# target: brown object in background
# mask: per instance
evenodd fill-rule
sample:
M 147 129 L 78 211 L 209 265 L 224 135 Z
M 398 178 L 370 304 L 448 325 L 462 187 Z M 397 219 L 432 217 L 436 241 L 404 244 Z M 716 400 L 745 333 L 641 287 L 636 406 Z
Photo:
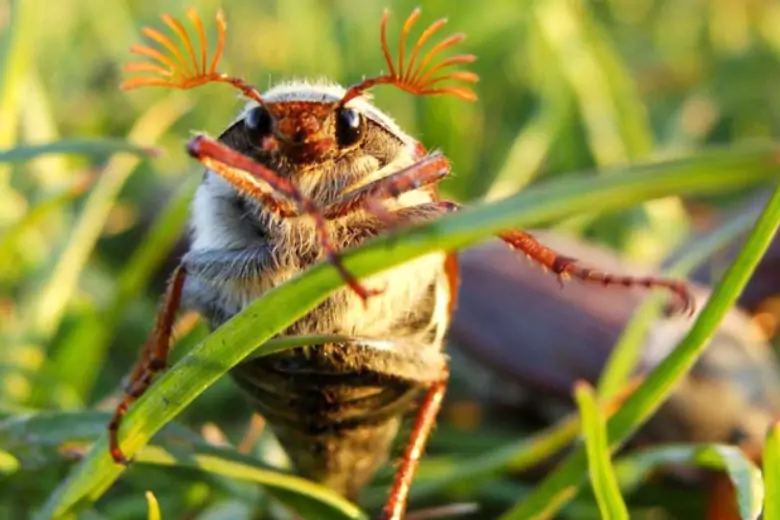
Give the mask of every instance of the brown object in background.
M 461 256 L 462 278 L 458 305 L 449 334 L 453 359 L 453 374 L 456 378 L 463 358 L 468 358 L 469 373 L 474 373 L 474 360 L 491 372 L 490 388 L 477 389 L 500 397 L 489 401 L 526 407 L 531 403 L 543 416 L 549 413 L 556 403 L 571 404 L 571 387 L 578 378 L 596 382 L 606 361 L 622 330 L 645 294 L 640 291 L 615 289 L 605 290 L 571 281 L 561 287 L 556 277 L 541 272 L 537 267 L 520 262 L 503 244 L 490 244 L 465 251 Z M 642 430 L 640 436 L 646 441 L 679 442 L 744 442 L 761 446 L 767 428 L 780 414 L 780 366 L 770 347 L 742 311 L 734 310 L 727 315 L 701 359 L 678 385 L 670 398 Z M 638 370 L 645 372 L 662 360 L 687 332 L 692 322 L 686 319 L 661 317 L 652 327 L 646 339 Z M 541 240 L 586 262 L 617 272 L 642 273 L 641 269 L 626 263 L 615 254 L 598 247 L 550 233 L 536 233 Z M 702 307 L 709 291 L 701 286 L 695 288 L 698 307 Z

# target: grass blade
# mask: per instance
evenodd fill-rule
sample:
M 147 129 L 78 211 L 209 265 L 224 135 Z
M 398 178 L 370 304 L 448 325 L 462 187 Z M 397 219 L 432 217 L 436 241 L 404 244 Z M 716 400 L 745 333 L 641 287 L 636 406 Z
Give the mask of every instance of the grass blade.
M 161 514 L 159 504 L 155 496 L 151 491 L 147 491 L 145 494 L 148 506 L 148 511 L 147 520 L 161 520 Z
M 780 423 L 775 423 L 769 432 L 763 454 L 763 472 L 765 488 L 764 516 L 764 520 L 780 520 Z
M 36 300 L 36 305 L 32 314 L 30 326 L 35 340 L 46 340 L 56 331 L 85 264 L 98 238 L 119 191 L 130 174 L 139 163 L 139 158 L 131 156 L 117 156 L 110 161 L 87 200 L 84 210 L 72 233 L 68 244 L 47 283 Z M 151 145 L 161 134 L 189 108 L 187 98 L 177 93 L 165 98 L 146 112 L 138 121 L 128 136 L 129 141 L 145 146 Z
M 451 250 L 467 246 L 501 230 L 519 226 L 537 225 L 597 207 L 604 211 L 621 208 L 656 197 L 689 192 L 713 192 L 762 181 L 776 175 L 774 148 L 723 152 L 693 159 L 635 167 L 623 174 L 554 182 L 527 190 L 507 200 L 462 211 L 439 220 L 418 225 L 370 240 L 361 247 L 345 252 L 344 265 L 358 277 L 366 277 L 434 251 Z M 120 433 L 125 454 L 131 457 L 164 425 L 206 388 L 279 331 L 303 316 L 343 284 L 342 280 L 331 266 L 321 263 L 268 292 L 190 351 L 175 367 L 164 374 L 129 411 Z M 117 479 L 123 469 L 110 460 L 105 435 L 54 493 L 40 514 L 40 518 L 61 516 L 75 506 L 96 499 Z M 753 168 L 745 168 L 746 161 L 752 163 Z M 273 349 L 261 349 L 268 353 Z
M 92 183 L 92 178 L 88 177 L 79 180 L 66 189 L 57 194 L 39 202 L 27 211 L 23 217 L 4 230 L 0 237 L 0 273 L 10 271 L 9 263 L 15 262 L 16 258 L 14 249 L 22 236 L 31 229 L 38 225 L 48 216 L 55 211 L 72 202 L 86 191 Z
M 668 445 L 642 450 L 622 458 L 615 462 L 615 468 L 622 490 L 633 489 L 646 480 L 654 469 L 672 464 L 679 465 L 692 465 L 726 472 L 736 489 L 740 516 L 744 519 L 756 519 L 761 511 L 761 504 L 765 489 L 760 469 L 737 447 L 719 444 L 708 444 L 706 445 Z
M 617 393 L 633 372 L 640 355 L 644 340 L 650 327 L 661 311 L 662 301 L 654 295 L 642 303 L 624 329 L 606 363 L 598 382 L 598 392 L 601 399 Z M 748 230 L 761 213 L 756 210 L 746 212 L 726 222 L 721 226 L 685 247 L 668 266 L 664 271 L 665 276 L 678 277 L 686 277 L 694 269 L 703 263 L 718 251 L 726 246 Z
M 168 256 L 182 234 L 189 216 L 189 208 L 193 193 L 201 180 L 199 176 L 190 176 L 179 188 L 154 223 L 142 242 L 134 252 L 119 275 L 113 294 L 100 319 L 91 321 L 87 325 L 89 340 L 85 341 L 81 338 L 60 345 L 55 354 L 53 364 L 59 367 L 62 380 L 72 387 L 83 399 L 88 396 L 100 371 L 96 368 L 102 365 L 112 336 L 122 315 L 123 309 L 147 287 L 149 280 Z M 83 343 L 89 343 L 90 349 L 83 349 Z
M 585 445 L 588 457 L 589 472 L 591 484 L 603 519 L 610 520 L 625 520 L 629 519 L 627 506 L 622 498 L 615 474 L 611 463 L 604 419 L 598 408 L 594 390 L 588 383 L 580 382 L 575 387 L 575 398 L 579 408 L 582 422 L 582 431 L 585 438 Z
M 696 460 L 702 465 L 710 464 L 710 467 L 719 467 L 726 471 L 737 492 L 737 503 L 740 516 L 743 520 L 757 520 L 761 513 L 764 495 L 764 487 L 761 472 L 742 452 L 738 447 L 713 444 L 700 449 L 696 453 Z
M 534 467 L 558 453 L 573 442 L 581 432 L 580 416 L 574 412 L 555 424 L 520 440 L 511 442 L 472 458 L 446 462 L 441 460 L 435 462 L 440 470 L 433 476 L 426 476 L 424 470 L 429 461 L 423 460 L 420 474 L 416 478 L 410 494 L 412 500 L 423 500 L 454 486 L 460 490 L 481 485 L 504 472 L 508 471 L 519 473 Z M 633 388 L 629 387 L 620 395 L 602 402 L 601 412 L 605 417 L 610 417 Z M 363 496 L 364 503 L 379 506 L 386 497 L 386 492 L 383 488 L 380 493 L 373 489 Z
M 693 365 L 723 317 L 734 304 L 772 239 L 780 222 L 780 190 L 776 190 L 738 255 L 715 290 L 690 331 L 677 348 L 649 374 L 644 382 L 609 422 L 609 435 L 613 449 L 621 444 L 656 411 L 669 395 L 674 385 Z M 535 488 L 531 495 L 502 516 L 502 520 L 537 518 L 552 516 L 572 498 L 581 484 L 587 468 L 587 460 L 583 449 L 578 449 L 572 454 Z
M 167 427 L 161 442 L 169 446 L 147 446 L 138 453 L 135 464 L 195 469 L 230 479 L 264 485 L 283 502 L 306 518 L 317 518 L 337 520 L 363 519 L 363 513 L 348 501 L 324 487 L 277 469 L 266 466 L 250 456 L 242 455 L 231 448 L 215 447 L 207 444 L 195 434 L 174 424 Z M 104 412 L 52 412 L 14 418 L 0 422 L 0 475 L 3 470 L 2 449 L 17 452 L 22 463 L 33 468 L 58 462 L 62 457 L 59 449 L 67 445 L 74 453 L 103 434 L 111 414 Z
M 165 466 L 187 467 L 216 474 L 238 480 L 253 482 L 265 486 L 279 499 L 298 513 L 304 518 L 316 518 L 326 520 L 366 520 L 366 516 L 360 509 L 334 492 L 306 479 L 261 466 L 255 459 L 225 450 L 200 450 L 181 456 L 158 446 L 147 446 L 138 454 L 137 463 Z
M 0 163 L 16 163 L 30 160 L 49 155 L 69 155 L 106 156 L 119 153 L 127 153 L 133 155 L 151 157 L 159 154 L 159 150 L 148 146 L 144 146 L 122 139 L 66 139 L 38 145 L 19 146 L 6 150 L 0 150 Z

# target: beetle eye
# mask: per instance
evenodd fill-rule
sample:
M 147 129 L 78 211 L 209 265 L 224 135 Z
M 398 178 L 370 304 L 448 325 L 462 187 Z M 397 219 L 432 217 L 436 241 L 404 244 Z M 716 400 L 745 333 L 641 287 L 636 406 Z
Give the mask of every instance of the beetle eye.
M 356 143 L 362 137 L 364 121 L 362 116 L 358 111 L 347 108 L 341 108 L 337 114 L 337 137 L 339 145 L 346 146 Z
M 272 131 L 273 122 L 271 117 L 267 110 L 261 106 L 257 106 L 250 110 L 246 115 L 244 121 L 245 127 L 251 139 L 254 141 L 258 140 L 263 137 L 269 135 Z

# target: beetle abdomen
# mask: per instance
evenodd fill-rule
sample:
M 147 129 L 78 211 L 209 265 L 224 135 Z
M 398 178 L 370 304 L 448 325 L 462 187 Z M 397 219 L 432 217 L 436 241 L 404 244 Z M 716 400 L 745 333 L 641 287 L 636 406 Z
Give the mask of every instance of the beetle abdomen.
M 316 481 L 353 500 L 388 457 L 391 444 L 397 433 L 403 413 L 419 394 L 422 384 L 407 380 L 402 380 L 370 370 L 355 355 L 356 345 L 327 344 L 314 347 L 303 347 L 249 361 L 238 366 L 232 372 L 233 377 L 246 393 L 253 407 L 265 417 L 298 471 L 304 477 Z

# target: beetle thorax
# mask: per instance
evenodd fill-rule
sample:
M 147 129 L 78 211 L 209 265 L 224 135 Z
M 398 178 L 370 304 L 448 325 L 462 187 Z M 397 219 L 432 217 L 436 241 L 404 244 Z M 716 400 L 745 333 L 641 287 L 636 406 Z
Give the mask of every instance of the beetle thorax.
M 266 291 L 282 283 L 323 256 L 312 218 L 308 216 L 282 219 L 250 199 L 240 196 L 234 188 L 215 173 L 207 172 L 195 198 L 192 217 L 192 250 L 247 250 L 272 247 L 275 265 L 252 280 L 213 288 L 220 292 L 219 301 L 226 314 L 233 314 Z M 247 130 L 246 121 L 257 105 L 248 105 L 232 125 L 219 137 L 221 141 L 294 182 L 302 194 L 324 207 L 350 191 L 392 174 L 417 161 L 424 152 L 420 144 L 401 130 L 392 120 L 363 98 L 355 98 L 348 103 L 348 108 L 358 111 L 364 122 L 360 142 L 340 148 L 318 162 L 295 160 L 284 153 L 285 145 L 266 147 Z M 387 290 L 382 297 L 370 299 L 367 310 L 353 293 L 342 291 L 308 325 L 306 319 L 296 324 L 299 333 L 340 331 L 344 333 L 376 335 L 388 334 L 397 322 L 398 314 L 409 315 L 408 309 L 425 308 L 434 304 L 443 309 L 447 298 L 432 295 L 445 291 L 442 275 L 443 255 L 437 253 L 404 265 L 367 282 Z M 347 216 L 328 220 L 327 227 L 335 248 L 344 249 L 385 231 L 387 226 L 372 211 L 358 211 Z M 269 103 L 334 103 L 344 94 L 341 87 L 293 84 L 277 87 L 262 96 Z M 387 212 L 431 202 L 435 194 L 427 189 L 418 189 L 381 202 Z M 444 330 L 443 312 L 436 311 L 437 319 L 430 323 L 431 330 Z M 318 126 L 327 130 L 329 123 L 323 120 Z M 328 134 L 320 134 L 315 139 L 330 139 Z

